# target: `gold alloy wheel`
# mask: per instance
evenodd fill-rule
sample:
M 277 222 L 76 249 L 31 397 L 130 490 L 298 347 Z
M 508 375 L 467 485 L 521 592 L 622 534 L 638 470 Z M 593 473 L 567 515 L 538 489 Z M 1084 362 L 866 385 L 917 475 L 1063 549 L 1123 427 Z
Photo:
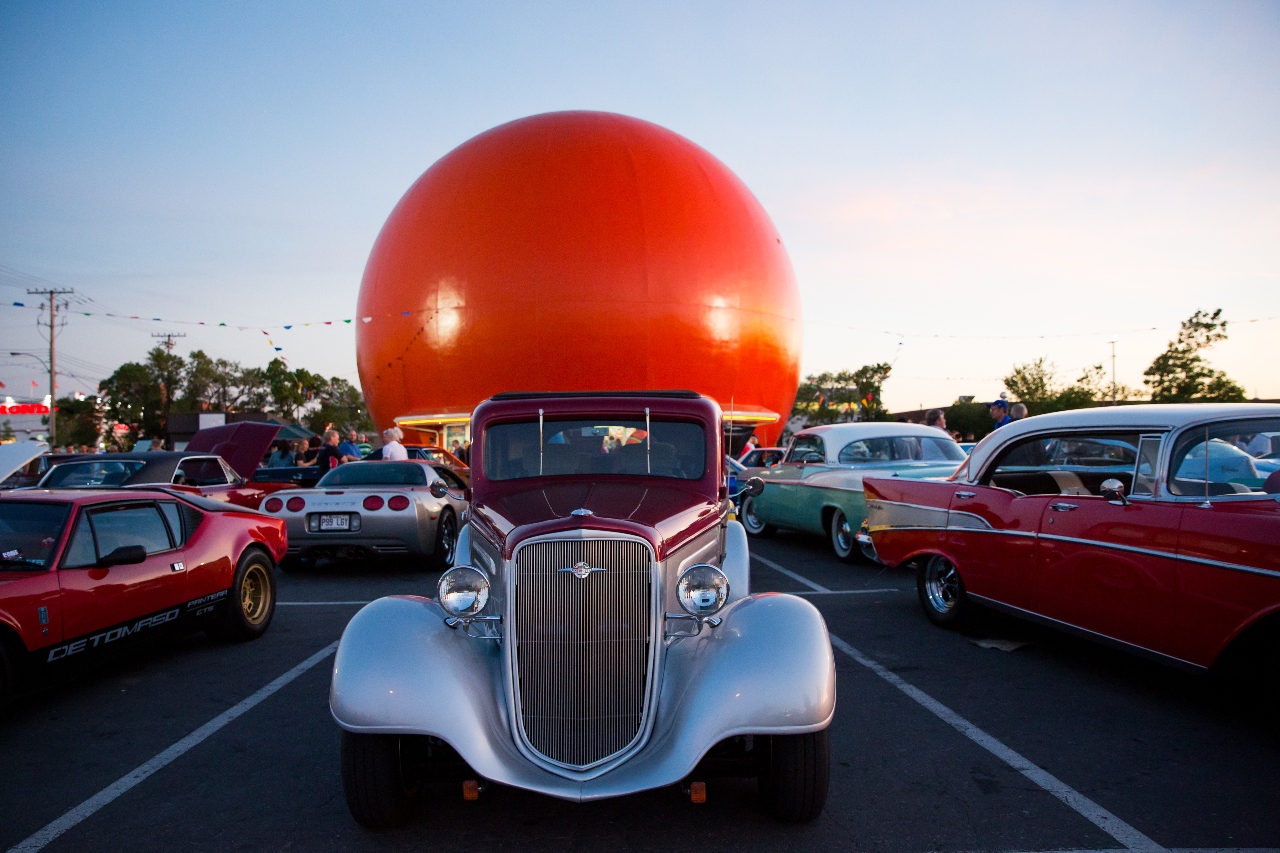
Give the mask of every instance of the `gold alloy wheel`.
M 254 563 L 248 567 L 242 581 L 240 597 L 242 610 L 245 620 L 251 625 L 258 625 L 263 621 L 269 609 L 271 593 L 266 571 L 260 563 Z

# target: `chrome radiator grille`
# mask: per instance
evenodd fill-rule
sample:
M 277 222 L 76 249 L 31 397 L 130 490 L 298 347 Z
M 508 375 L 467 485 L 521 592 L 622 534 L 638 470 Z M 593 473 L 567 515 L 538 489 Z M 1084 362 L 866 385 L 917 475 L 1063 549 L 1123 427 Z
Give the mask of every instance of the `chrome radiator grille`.
M 643 719 L 650 651 L 651 601 L 650 552 L 643 543 L 623 540 L 566 540 L 528 544 L 516 556 L 514 648 L 521 723 L 527 742 L 542 755 L 564 765 L 584 768 L 624 750 L 639 734 Z M 581 562 L 598 569 L 580 578 L 568 570 Z

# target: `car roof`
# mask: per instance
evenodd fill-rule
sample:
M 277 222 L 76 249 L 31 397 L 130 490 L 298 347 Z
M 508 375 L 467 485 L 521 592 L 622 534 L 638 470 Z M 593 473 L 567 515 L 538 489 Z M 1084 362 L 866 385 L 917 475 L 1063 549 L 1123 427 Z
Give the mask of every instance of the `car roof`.
M 921 436 L 953 440 L 950 435 L 936 428 L 923 425 L 899 422 L 870 421 L 822 425 L 803 429 L 796 435 L 818 435 L 842 445 L 852 440 L 901 436 Z
M 1189 404 L 1144 404 L 1128 406 L 1102 406 L 1051 413 L 1018 420 L 999 428 L 982 439 L 973 449 L 970 455 L 969 477 L 976 476 L 999 448 L 1020 437 L 1051 430 L 1088 429 L 1119 429 L 1164 431 L 1196 424 L 1229 419 L 1280 418 L 1280 404 L 1248 403 L 1193 403 Z
M 155 483 L 170 484 L 179 463 L 186 459 L 197 458 L 220 459 L 216 454 L 205 452 L 171 451 L 129 451 L 124 452 L 84 455 L 58 462 L 49 469 L 59 465 L 111 461 L 139 461 L 144 463 L 142 467 L 128 477 L 126 481 L 127 485 Z

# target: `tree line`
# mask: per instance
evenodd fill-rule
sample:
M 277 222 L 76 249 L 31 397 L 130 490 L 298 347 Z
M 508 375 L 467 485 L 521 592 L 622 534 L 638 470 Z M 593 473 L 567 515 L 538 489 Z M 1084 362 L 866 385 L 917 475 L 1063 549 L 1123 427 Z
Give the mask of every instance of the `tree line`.
M 1199 310 L 1181 323 L 1179 333 L 1144 371 L 1144 383 L 1151 403 L 1222 402 L 1246 402 L 1246 389 L 1206 362 L 1203 353 L 1214 344 L 1227 339 L 1227 320 L 1222 317 L 1222 308 L 1211 312 Z M 1088 367 L 1074 383 L 1060 382 L 1053 364 L 1043 357 L 1014 366 L 1002 382 L 1012 400 L 1026 405 L 1029 416 L 1143 398 L 1143 391 L 1111 382 L 1102 363 Z M 881 403 L 881 388 L 890 375 L 892 366 L 883 363 L 865 366 L 857 370 L 809 375 L 799 386 L 792 417 L 804 417 L 807 426 L 855 420 L 893 420 Z M 957 401 L 944 409 L 948 427 L 966 436 L 982 437 L 993 428 L 985 402 Z
M 212 358 L 201 350 L 194 350 L 185 357 L 156 346 L 142 362 L 126 362 L 99 384 L 98 395 L 83 399 L 65 398 L 58 399 L 58 443 L 94 445 L 106 431 L 108 441 L 129 448 L 140 436 L 167 438 L 170 415 L 185 412 L 262 412 L 281 421 L 299 423 L 317 434 L 330 426 L 340 429 L 372 430 L 373 426 L 360 390 L 342 377 L 325 377 L 302 368 L 292 369 L 281 359 L 273 359 L 265 368 L 245 366 L 235 361 Z M 125 433 L 117 433 L 113 428 L 116 423 L 128 427 Z

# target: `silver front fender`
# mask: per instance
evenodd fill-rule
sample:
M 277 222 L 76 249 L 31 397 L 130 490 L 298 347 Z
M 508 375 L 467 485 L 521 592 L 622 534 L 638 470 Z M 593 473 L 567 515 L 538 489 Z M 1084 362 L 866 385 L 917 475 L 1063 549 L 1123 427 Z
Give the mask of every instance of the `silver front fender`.
M 472 638 L 443 624 L 444 613 L 433 600 L 413 597 L 382 598 L 363 608 L 347 626 L 337 651 L 330 694 L 331 711 L 338 724 L 348 731 L 432 735 L 445 740 L 483 778 L 569 800 L 588 800 L 622 795 L 675 783 L 688 775 L 711 746 L 728 737 L 745 734 L 795 734 L 824 729 L 833 717 L 836 696 L 834 660 L 824 620 L 810 603 L 793 595 L 764 594 L 735 601 L 722 612 L 723 624 L 696 637 L 672 640 L 666 652 L 655 724 L 648 742 L 635 756 L 600 776 L 582 781 L 559 776 L 529 761 L 517 750 L 506 710 L 499 642 Z

